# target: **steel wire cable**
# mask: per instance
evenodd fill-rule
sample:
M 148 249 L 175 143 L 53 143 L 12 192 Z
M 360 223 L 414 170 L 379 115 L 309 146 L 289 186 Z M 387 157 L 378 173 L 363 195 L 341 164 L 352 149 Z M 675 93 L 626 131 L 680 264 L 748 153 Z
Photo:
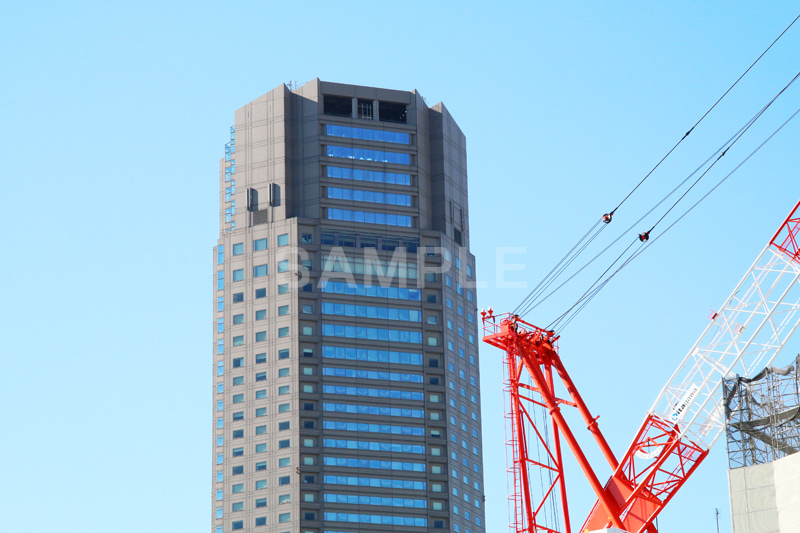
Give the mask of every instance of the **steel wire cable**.
M 799 14 L 770 44 L 696 122 L 680 139 L 637 184 L 608 215 L 612 216 L 673 152 L 730 92 L 798 20 L 800 16 Z M 570 256 L 586 237 L 601 221 L 597 221 L 589 230 L 523 300 L 512 313 L 521 316 L 533 308 L 528 307 L 540 296 L 586 248 L 602 230 L 598 231 L 587 244 L 583 245 L 574 255 Z M 559 266 L 569 257 L 567 264 L 559 269 Z M 543 284 L 547 284 L 545 288 L 541 289 Z M 558 273 L 553 274 L 558 269 Z
M 559 268 L 573 253 L 581 244 L 601 222 L 599 219 L 573 246 L 545 276 L 523 300 L 514 311 L 514 314 L 518 314 L 518 310 L 524 306 L 530 301 L 534 301 L 542 291 L 541 287 L 547 282 L 548 287 L 552 281 L 548 282 L 550 279 L 554 280 L 562 272 L 566 265 L 557 274 L 553 275 Z M 594 239 L 599 232 L 590 238 L 590 241 Z M 570 259 L 568 263 L 569 264 L 575 259 Z M 582 248 L 578 253 L 584 249 Z
M 702 202 L 726 181 L 763 147 L 770 141 L 792 120 L 800 113 L 800 109 L 798 109 L 744 159 L 685 211 L 663 231 L 652 239 L 646 242 L 644 246 L 633 252 L 629 258 L 627 259 L 587 297 L 584 298 L 583 301 L 576 311 L 560 326 L 559 333 L 564 330 L 567 326 L 583 309 L 606 285 L 613 277 L 644 252 L 648 248 L 662 237 L 692 211 Z M 561 320 L 567 312 L 558 319 Z
M 782 94 L 800 77 L 800 72 L 798 72 L 786 86 L 780 91 L 773 98 L 757 115 L 751 122 L 721 154 L 717 158 L 674 203 L 656 222 L 647 233 L 649 234 L 678 204 L 692 189 L 726 154 L 729 149 L 735 145 L 738 141 L 756 121 L 777 99 Z
M 514 314 L 520 315 L 526 312 L 519 309 L 525 309 L 536 301 L 577 258 L 608 225 L 604 224 L 580 246 L 580 249 L 574 253 L 575 249 L 601 222 L 599 219 L 595 224 L 578 242 L 540 282 L 514 311 Z M 568 256 L 570 258 L 564 263 Z
M 781 33 L 756 59 L 700 118 L 669 151 L 625 197 L 610 213 L 613 214 L 648 178 L 663 162 L 692 132 L 725 97 L 763 57 L 793 25 L 800 18 L 799 14 Z
M 753 119 L 751 119 L 725 142 L 690 174 L 636 221 L 629 226 L 613 241 L 569 277 L 543 298 L 537 302 L 531 303 L 517 315 L 522 316 L 535 309 L 568 283 L 606 252 L 625 236 L 672 195 L 677 191 L 698 172 L 728 146 L 744 128 L 748 126 Z

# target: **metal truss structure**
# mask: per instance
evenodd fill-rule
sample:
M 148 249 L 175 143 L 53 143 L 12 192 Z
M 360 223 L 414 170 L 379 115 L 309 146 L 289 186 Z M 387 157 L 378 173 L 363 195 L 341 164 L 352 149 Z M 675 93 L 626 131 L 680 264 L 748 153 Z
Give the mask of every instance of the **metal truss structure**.
M 484 341 L 505 351 L 508 376 L 511 463 L 510 469 L 514 484 L 512 530 L 518 533 L 571 533 L 562 455 L 562 438 L 572 452 L 598 499 L 579 531 L 597 531 L 611 526 L 633 533 L 655 533 L 654 520 L 707 455 L 725 427 L 724 411 L 718 393 L 723 378 L 737 375 L 749 376 L 771 363 L 800 324 L 800 206 L 799 202 L 718 312 L 712 313 L 708 327 L 689 351 L 656 400 L 621 460 L 617 461 L 563 365 L 557 350 L 558 336 L 513 316 L 482 313 L 485 333 Z M 561 413 L 561 406 L 576 407 L 614 473 L 605 484 L 601 484 Z M 541 514 L 552 497 L 560 501 L 564 527 L 543 522 Z M 546 469 L 549 484 L 533 494 L 532 469 Z M 549 420 L 537 425 L 531 411 L 541 405 L 549 414 Z M 546 450 L 545 460 L 534 458 L 529 451 L 539 442 Z M 570 397 L 558 398 L 553 370 Z M 526 372 L 532 384 L 528 385 L 523 378 Z M 551 427 L 551 440 L 544 432 Z
M 771 462 L 797 452 L 800 448 L 800 354 L 794 363 L 784 368 L 767 367 L 759 374 L 751 378 L 737 376 L 723 381 L 723 403 L 727 425 L 727 444 L 730 469 Z

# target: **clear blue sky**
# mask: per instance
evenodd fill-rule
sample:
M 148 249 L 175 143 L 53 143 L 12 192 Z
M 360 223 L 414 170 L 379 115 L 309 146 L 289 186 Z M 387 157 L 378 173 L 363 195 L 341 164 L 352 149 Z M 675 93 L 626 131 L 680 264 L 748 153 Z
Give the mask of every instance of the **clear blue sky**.
M 800 11 L 800 2 L 459 2 L 219 2 L 173 3 L 3 2 L 0 33 L 3 79 L 0 95 L 3 197 L 2 320 L 5 429 L 0 445 L 5 460 L 0 498 L 5 531 L 119 532 L 209 531 L 212 247 L 218 234 L 217 171 L 235 109 L 284 82 L 315 79 L 420 91 L 430 104 L 443 100 L 468 137 L 472 236 L 479 277 L 489 284 L 479 294 L 479 306 L 510 311 L 527 291 L 497 288 L 494 261 L 496 247 L 525 247 L 529 252 L 508 258 L 527 267 L 508 278 L 534 284 L 599 215 L 611 208 Z M 709 310 L 720 306 L 800 194 L 799 117 L 693 214 L 616 279 L 566 330 L 561 353 L 613 447 L 621 453 L 668 376 L 705 326 Z M 620 213 L 616 232 L 715 150 L 799 70 L 800 29 L 798 25 L 779 43 Z M 660 518 L 662 531 L 715 532 L 714 508 L 721 509 L 720 531 L 730 531 L 724 443 L 720 445 Z M 481 347 L 488 531 L 504 531 L 507 524 L 500 353 Z M 707 179 L 716 181 L 800 105 L 800 87 L 793 87 Z M 587 487 L 573 474 L 573 513 L 583 515 L 592 501 Z M 568 291 L 531 320 L 545 322 L 570 301 Z M 797 352 L 797 338 L 784 359 Z

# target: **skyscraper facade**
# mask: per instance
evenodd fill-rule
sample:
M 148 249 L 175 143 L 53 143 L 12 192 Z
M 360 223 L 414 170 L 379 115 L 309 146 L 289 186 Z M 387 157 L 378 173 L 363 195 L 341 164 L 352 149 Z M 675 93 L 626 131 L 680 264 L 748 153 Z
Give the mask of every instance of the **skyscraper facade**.
M 469 252 L 466 140 L 462 132 L 442 103 L 429 108 L 418 92 L 397 91 L 314 80 L 292 91 L 284 84 L 237 110 L 220 170 L 220 235 L 214 254 L 212 532 L 245 531 L 287 533 L 423 532 L 427 531 L 484 532 L 483 480 L 474 256 Z

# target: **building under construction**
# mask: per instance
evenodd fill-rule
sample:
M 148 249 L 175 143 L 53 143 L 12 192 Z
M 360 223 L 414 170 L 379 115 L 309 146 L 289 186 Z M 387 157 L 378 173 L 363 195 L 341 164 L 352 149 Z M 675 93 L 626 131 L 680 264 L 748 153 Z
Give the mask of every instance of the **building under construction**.
M 793 363 L 783 368 L 769 367 L 751 378 L 737 377 L 723 380 L 723 402 L 727 423 L 726 435 L 729 460 L 729 480 L 733 533 L 800 532 L 800 454 L 796 453 L 800 448 L 800 354 Z

